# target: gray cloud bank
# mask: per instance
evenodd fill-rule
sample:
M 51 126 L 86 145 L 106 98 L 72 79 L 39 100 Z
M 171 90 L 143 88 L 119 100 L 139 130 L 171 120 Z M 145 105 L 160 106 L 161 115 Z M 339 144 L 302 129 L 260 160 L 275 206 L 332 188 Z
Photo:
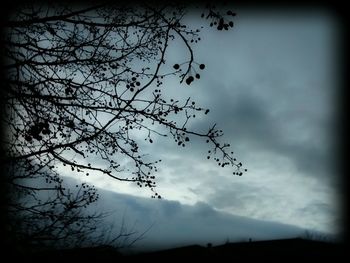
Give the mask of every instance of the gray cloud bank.
M 130 231 L 135 230 L 141 233 L 149 229 L 141 240 L 137 241 L 131 251 L 155 250 L 194 244 L 205 245 L 210 242 L 215 245 L 222 244 L 227 241 L 234 242 L 248 241 L 249 239 L 256 240 L 276 239 L 285 238 L 299 237 L 306 233 L 304 229 L 294 226 L 279 223 L 253 219 L 246 217 L 233 215 L 216 210 L 205 202 L 198 202 L 194 205 L 184 205 L 177 201 L 172 201 L 138 197 L 109 191 L 100 189 L 99 192 L 101 197 L 99 201 L 89 209 L 106 212 L 110 212 L 110 216 L 105 219 L 105 228 L 114 227 L 111 231 L 115 231 L 114 235 L 118 234 L 120 223 L 124 220 L 126 226 Z M 76 181 L 70 178 L 69 183 Z

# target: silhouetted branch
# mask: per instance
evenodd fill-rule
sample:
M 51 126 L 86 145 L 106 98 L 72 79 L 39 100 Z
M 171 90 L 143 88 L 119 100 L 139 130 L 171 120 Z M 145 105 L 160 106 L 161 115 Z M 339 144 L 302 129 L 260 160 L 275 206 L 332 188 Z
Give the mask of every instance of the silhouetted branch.
M 235 174 L 242 175 L 240 164 L 229 150 L 230 144 L 220 143 L 223 132 L 214 125 L 207 131 L 189 130 L 189 123 L 199 114 L 207 114 L 209 110 L 199 106 L 189 98 L 177 98 L 165 99 L 163 85 L 168 77 L 178 77 L 180 85 L 184 80 L 187 85 L 200 78 L 199 71 L 205 70 L 205 65 L 197 62 L 192 46 L 200 40 L 200 29 L 193 29 L 183 23 L 187 8 L 178 4 L 158 6 L 143 4 L 137 7 L 104 4 L 72 8 L 58 4 L 37 5 L 27 4 L 17 8 L 5 25 L 3 68 L 6 74 L 4 109 L 1 121 L 7 129 L 3 140 L 6 166 L 9 170 L 8 182 L 23 198 L 11 200 L 11 213 L 22 211 L 23 223 L 19 231 L 27 229 L 28 238 L 40 242 L 47 240 L 63 240 L 82 238 L 83 234 L 94 230 L 93 224 L 95 217 L 88 218 L 79 215 L 82 209 L 98 199 L 95 188 L 82 185 L 74 196 L 72 190 L 64 188 L 62 179 L 58 173 L 62 166 L 70 167 L 73 173 L 98 173 L 122 182 L 134 182 L 140 187 L 148 187 L 155 194 L 151 197 L 162 198 L 155 190 L 157 165 L 160 160 L 148 161 L 143 151 L 141 140 L 152 144 L 156 136 L 171 137 L 177 145 L 184 147 L 190 143 L 190 136 L 202 137 L 211 149 L 207 157 L 212 158 L 222 167 L 232 165 Z M 234 16 L 232 11 L 222 14 L 209 5 L 201 17 L 212 22 L 210 26 L 216 25 L 219 31 L 233 26 L 233 21 L 226 21 L 226 17 Z M 172 41 L 184 44 L 187 52 L 169 69 L 168 55 Z M 42 200 L 38 193 L 55 192 L 54 196 Z M 129 237 L 134 232 L 121 232 L 121 237 Z M 31 185 L 41 180 L 45 180 L 45 185 Z M 34 220 L 41 222 L 33 226 L 29 224 Z M 142 139 L 135 134 L 144 135 Z

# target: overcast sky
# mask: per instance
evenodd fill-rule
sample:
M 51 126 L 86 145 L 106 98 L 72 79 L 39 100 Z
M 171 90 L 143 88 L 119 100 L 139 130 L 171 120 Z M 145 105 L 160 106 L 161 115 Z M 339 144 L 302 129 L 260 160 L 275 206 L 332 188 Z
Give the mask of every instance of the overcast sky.
M 202 30 L 202 40 L 194 49 L 198 62 L 207 65 L 199 81 L 195 81 L 191 86 L 178 84 L 178 80 L 171 80 L 165 85 L 168 96 L 175 94 L 185 97 L 189 96 L 202 106 L 211 110 L 209 114 L 192 122 L 189 128 L 206 132 L 211 124 L 215 123 L 226 133 L 222 141 L 230 143 L 238 159 L 242 161 L 248 172 L 241 177 L 233 176 L 232 170 L 218 167 L 215 162 L 206 160 L 207 145 L 201 140 L 192 138 L 189 147 L 183 148 L 163 138 L 155 138 L 153 145 L 145 145 L 147 152 L 156 159 L 162 159 L 157 175 L 158 191 L 169 202 L 150 199 L 151 191 L 123 183 L 115 182 L 111 179 L 91 176 L 85 179 L 99 187 L 120 193 L 142 197 L 132 202 L 132 196 L 121 198 L 117 203 L 107 202 L 112 209 L 129 207 L 130 217 L 147 218 L 147 222 L 158 222 L 157 230 L 148 235 L 155 240 L 176 238 L 187 242 L 193 234 L 181 235 L 176 234 L 179 225 L 186 229 L 193 229 L 199 216 L 202 220 L 198 224 L 203 227 L 202 232 L 219 239 L 218 233 L 230 233 L 232 240 L 235 236 L 233 229 L 241 229 L 235 238 L 252 235 L 252 222 L 271 221 L 284 237 L 278 222 L 294 226 L 295 234 L 299 231 L 297 227 L 336 234 L 341 230 L 341 214 L 339 180 L 335 164 L 337 157 L 334 129 L 337 113 L 336 96 L 339 89 L 336 47 L 338 36 L 336 20 L 326 12 L 293 10 L 288 12 L 238 9 L 234 29 L 227 32 L 207 29 Z M 180 46 L 174 46 L 173 53 L 169 54 L 170 61 L 186 56 Z M 163 213 L 175 213 L 171 222 L 159 217 Z M 264 238 L 276 238 L 275 231 L 264 231 Z M 196 26 L 200 21 L 194 15 L 188 20 Z M 220 226 L 220 230 L 215 231 L 206 225 Z M 264 225 L 257 224 L 256 237 Z M 152 204 L 158 209 L 156 214 L 150 211 Z M 196 215 L 199 210 L 208 212 Z M 222 235 L 222 242 L 228 236 Z M 122 205 L 120 200 L 128 200 Z M 159 202 L 167 203 L 162 207 Z

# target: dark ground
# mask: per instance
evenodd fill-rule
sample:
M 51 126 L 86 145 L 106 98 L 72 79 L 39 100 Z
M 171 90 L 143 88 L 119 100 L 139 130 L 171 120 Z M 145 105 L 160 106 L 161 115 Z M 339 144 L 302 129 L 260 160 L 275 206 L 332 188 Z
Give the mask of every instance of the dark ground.
M 244 262 L 243 260 L 251 260 L 265 262 L 291 262 L 289 261 L 297 262 L 315 262 L 321 260 L 326 260 L 329 262 L 343 262 L 347 255 L 345 245 L 317 241 L 313 241 L 298 238 L 292 239 L 236 243 L 228 243 L 223 245 L 206 247 L 195 245 L 171 249 L 124 256 L 111 247 L 101 247 L 76 249 L 58 250 L 42 252 L 16 251 L 10 256 L 13 260 L 18 259 L 33 262 L 43 261 L 50 262 L 68 262 L 72 261 L 79 262 L 102 262 L 108 259 L 108 262 L 129 261 L 131 262 L 136 261 L 150 262 L 160 260 L 164 261 L 181 260 L 214 260 L 218 259 L 227 260 L 230 262 L 237 260 Z
M 166 250 L 151 253 L 147 253 L 131 256 L 135 258 L 160 259 L 166 258 L 185 259 L 188 257 L 195 257 L 199 259 L 228 259 L 232 261 L 237 259 L 244 260 L 254 259 L 255 260 L 262 260 L 262 261 L 275 259 L 281 262 L 289 261 L 289 259 L 298 260 L 308 260 L 312 262 L 315 260 L 328 259 L 333 260 L 341 258 L 343 261 L 344 259 L 340 256 L 345 255 L 345 248 L 343 245 L 307 240 L 297 238 L 295 239 L 291 239 L 267 241 L 250 242 L 240 243 L 230 243 L 213 247 L 190 246 Z

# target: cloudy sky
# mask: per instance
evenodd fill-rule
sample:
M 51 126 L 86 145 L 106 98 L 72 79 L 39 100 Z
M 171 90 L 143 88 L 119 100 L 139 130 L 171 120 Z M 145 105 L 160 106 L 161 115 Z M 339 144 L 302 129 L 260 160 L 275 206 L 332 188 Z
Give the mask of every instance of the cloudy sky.
M 101 195 L 105 206 L 112 210 L 125 211 L 132 221 L 143 220 L 139 227 L 146 227 L 148 222 L 157 224 L 148 233 L 149 241 L 162 243 L 166 240 L 188 243 L 193 235 L 202 233 L 203 240 L 211 236 L 216 240 L 248 238 L 256 233 L 255 238 L 276 238 L 280 232 L 280 237 L 297 233 L 301 228 L 335 234 L 341 232 L 340 180 L 336 165 L 337 153 L 335 142 L 335 129 L 337 113 L 336 97 L 339 90 L 337 51 L 339 35 L 336 18 L 323 10 L 308 10 L 278 11 L 238 9 L 234 29 L 229 31 L 202 30 L 202 40 L 194 49 L 198 62 L 207 65 L 204 74 L 190 86 L 178 84 L 178 80 L 171 80 L 165 85 L 168 96 L 175 94 L 185 97 L 189 96 L 202 106 L 211 110 L 209 114 L 192 122 L 189 128 L 205 132 L 214 122 L 226 133 L 222 141 L 230 143 L 238 159 L 243 162 L 248 171 L 243 177 L 233 176 L 230 169 L 220 168 L 212 161 L 206 161 L 207 145 L 201 140 L 192 137 L 189 147 L 183 148 L 164 138 L 156 138 L 152 145 L 144 145 L 148 153 L 156 159 L 162 159 L 157 175 L 158 191 L 165 200 L 150 199 L 151 191 L 130 184 L 115 182 L 111 179 L 91 176 L 84 179 L 103 189 L 114 191 L 116 202 L 111 201 L 112 193 Z M 174 45 L 170 60 L 185 56 L 183 47 Z M 189 16 L 188 21 L 196 26 L 200 23 L 196 16 Z M 186 230 L 188 235 L 177 234 L 180 227 Z

